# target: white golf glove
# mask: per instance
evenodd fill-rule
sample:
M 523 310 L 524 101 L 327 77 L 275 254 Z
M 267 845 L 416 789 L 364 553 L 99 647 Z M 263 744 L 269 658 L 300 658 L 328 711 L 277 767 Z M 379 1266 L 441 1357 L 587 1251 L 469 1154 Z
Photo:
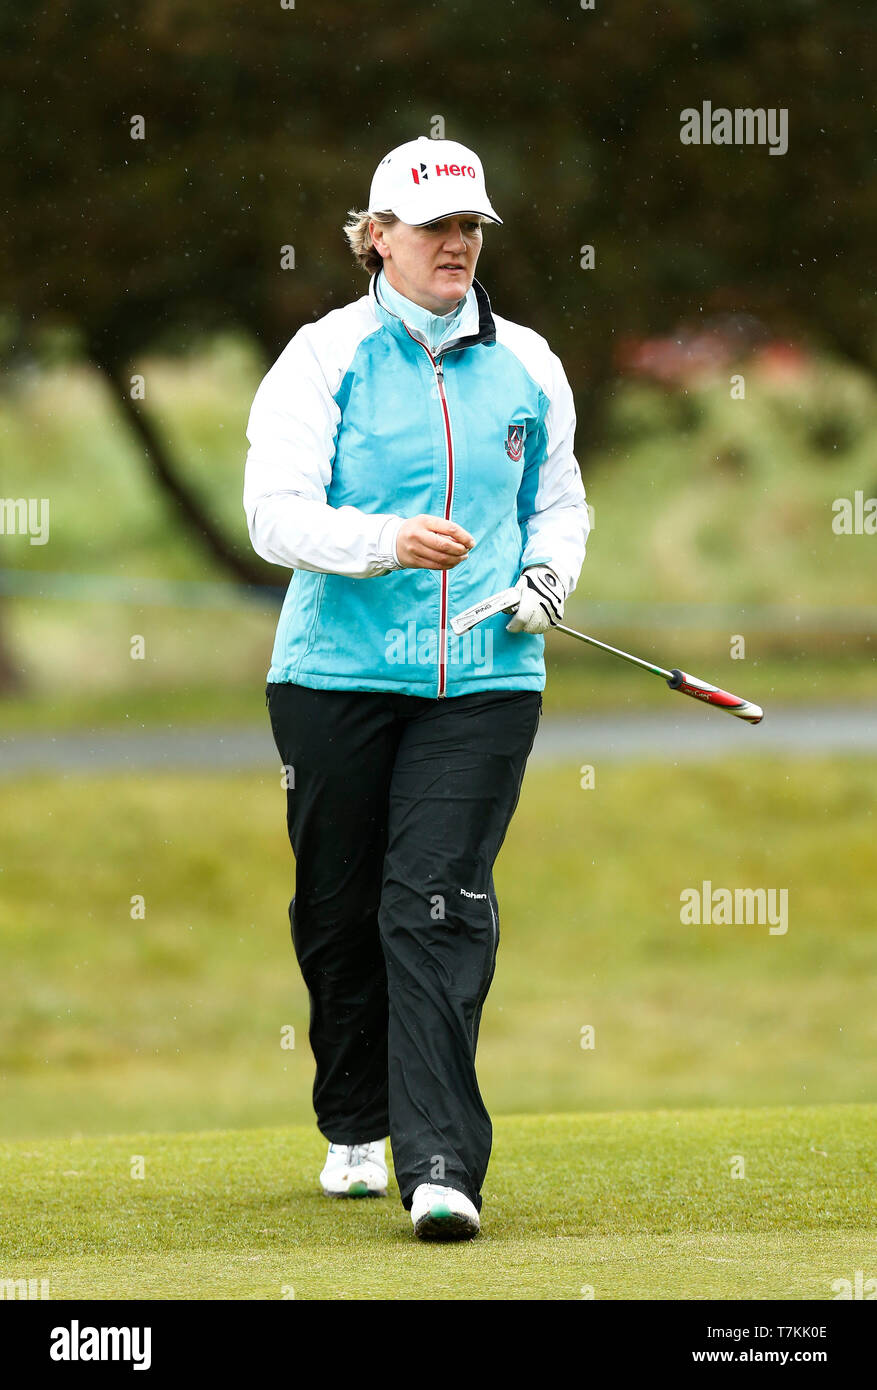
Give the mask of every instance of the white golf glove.
M 564 605 L 566 594 L 563 583 L 549 566 L 537 565 L 525 569 L 515 586 L 520 596 L 520 603 L 506 629 L 511 632 L 543 633 L 563 619 Z

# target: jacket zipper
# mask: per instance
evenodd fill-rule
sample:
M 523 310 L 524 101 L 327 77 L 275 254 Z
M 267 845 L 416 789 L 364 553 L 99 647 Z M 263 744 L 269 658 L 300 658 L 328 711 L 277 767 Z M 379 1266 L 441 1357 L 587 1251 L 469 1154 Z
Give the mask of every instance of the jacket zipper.
M 454 479 L 454 461 L 453 444 L 449 414 L 443 379 L 443 367 L 440 358 L 436 358 L 425 344 L 412 335 L 406 323 L 405 328 L 412 340 L 424 348 L 433 367 L 442 406 L 446 447 L 446 495 L 444 519 L 450 520 L 453 501 Z M 438 682 L 437 697 L 446 697 L 447 677 L 447 619 L 448 597 L 448 571 L 443 569 L 440 573 L 440 613 L 438 639 Z

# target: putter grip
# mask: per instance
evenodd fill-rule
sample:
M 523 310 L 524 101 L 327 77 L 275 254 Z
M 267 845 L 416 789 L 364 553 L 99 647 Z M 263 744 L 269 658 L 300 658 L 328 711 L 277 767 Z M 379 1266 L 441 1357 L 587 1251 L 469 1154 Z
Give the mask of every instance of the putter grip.
M 760 722 L 763 717 L 763 710 L 755 704 L 723 690 L 675 668 L 668 680 L 669 688 L 722 709 L 752 724 Z

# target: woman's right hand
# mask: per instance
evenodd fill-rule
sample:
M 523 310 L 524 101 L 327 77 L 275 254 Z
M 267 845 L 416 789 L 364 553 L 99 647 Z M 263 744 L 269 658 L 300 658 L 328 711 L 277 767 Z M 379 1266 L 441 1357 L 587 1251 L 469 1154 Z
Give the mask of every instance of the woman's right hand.
M 396 536 L 396 553 L 401 566 L 405 568 L 422 568 L 442 570 L 449 570 L 464 560 L 475 543 L 470 534 L 454 522 L 429 515 L 420 515 L 404 521 Z

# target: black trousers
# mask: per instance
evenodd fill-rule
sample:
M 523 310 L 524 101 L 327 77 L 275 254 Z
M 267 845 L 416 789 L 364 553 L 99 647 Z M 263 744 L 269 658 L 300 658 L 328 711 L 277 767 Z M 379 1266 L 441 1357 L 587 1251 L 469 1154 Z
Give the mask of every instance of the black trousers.
M 266 690 L 274 739 L 287 773 L 287 826 L 296 861 L 295 895 L 289 909 L 293 946 L 310 996 L 310 1040 L 317 1065 L 313 1096 L 319 1130 L 333 1143 L 354 1143 L 390 1136 L 400 1194 L 406 1210 L 419 1183 L 438 1182 L 463 1190 L 478 1210 L 492 1142 L 492 1126 L 477 1084 L 475 1058 L 481 1012 L 495 969 L 499 924 L 492 870 L 519 798 L 524 771 L 538 725 L 543 697 L 538 692 L 502 690 L 440 700 L 383 692 L 324 691 L 278 682 Z

